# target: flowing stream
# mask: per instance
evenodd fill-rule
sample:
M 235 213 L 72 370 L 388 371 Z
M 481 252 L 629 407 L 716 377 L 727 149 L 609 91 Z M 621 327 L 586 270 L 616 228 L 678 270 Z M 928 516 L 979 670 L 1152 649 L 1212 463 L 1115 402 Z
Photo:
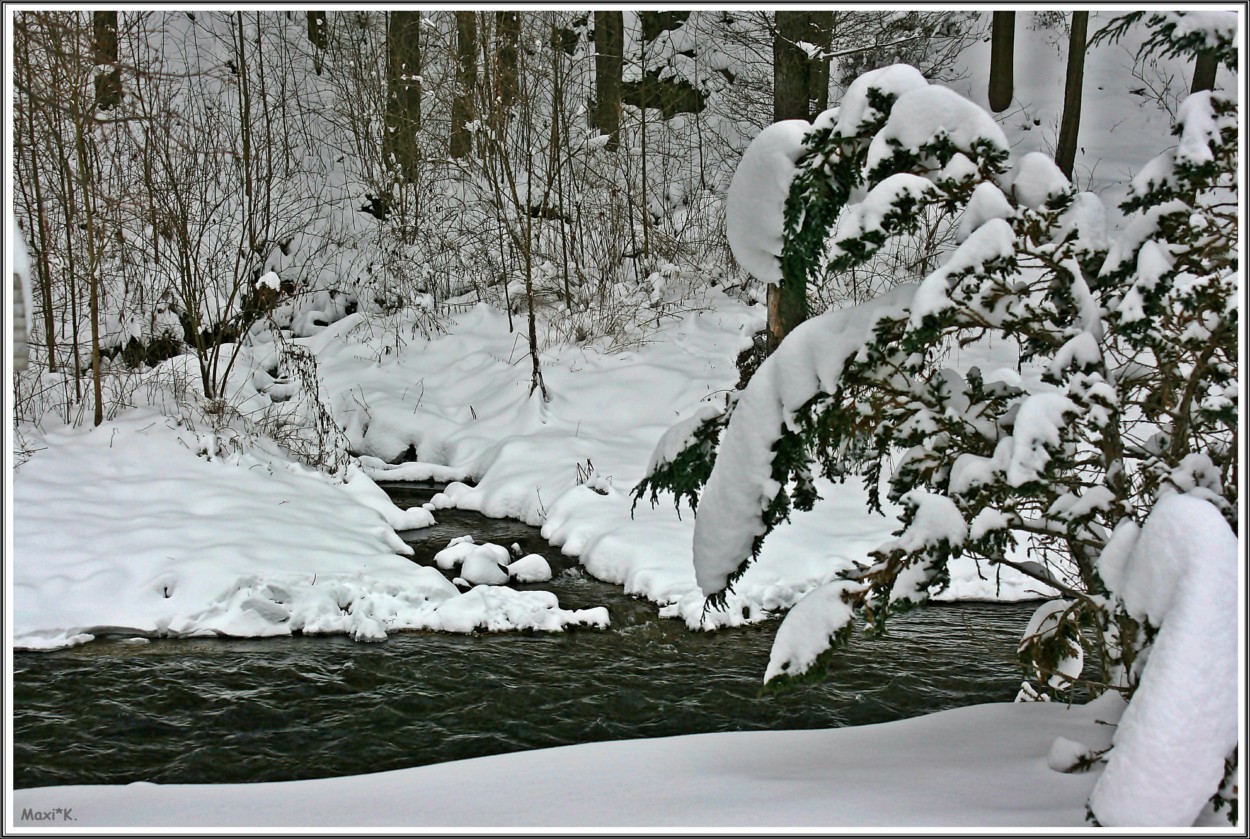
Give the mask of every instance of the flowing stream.
M 366 773 L 511 751 L 586 742 L 730 730 L 797 729 L 878 723 L 976 703 L 1012 700 L 1022 679 L 1014 650 L 1035 604 L 935 604 L 891 621 L 888 638 L 855 640 L 834 662 L 829 679 L 775 694 L 759 690 L 777 622 L 710 633 L 689 632 L 680 621 L 658 618 L 657 607 L 589 577 L 524 524 L 444 509 L 433 528 L 405 533 L 425 564 L 455 536 L 465 535 L 546 555 L 557 577 L 534 587 L 556 592 L 564 609 L 606 605 L 611 615 L 610 629 L 464 636 L 433 633 L 394 634 L 383 644 L 358 644 L 342 637 L 159 640 L 136 646 L 112 638 L 53 653 L 19 653 L 14 656 L 14 783 L 16 788 L 75 783 L 221 783 L 289 780 Z M 387 487 L 401 507 L 422 500 L 421 489 Z

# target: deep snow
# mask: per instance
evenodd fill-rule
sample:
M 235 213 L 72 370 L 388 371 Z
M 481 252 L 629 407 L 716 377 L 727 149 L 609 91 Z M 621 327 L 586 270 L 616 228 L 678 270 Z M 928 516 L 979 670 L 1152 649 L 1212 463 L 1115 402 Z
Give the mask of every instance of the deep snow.
M 710 290 L 704 311 L 670 321 L 639 350 L 612 355 L 562 345 L 542 354 L 551 404 L 528 398 L 523 344 L 507 331 L 505 316 L 481 306 L 454 318 L 449 336 L 403 345 L 353 316 L 305 341 L 317 355 L 326 392 L 364 466 L 336 483 L 261 447 L 218 457 L 210 441 L 142 408 L 93 430 L 56 428 L 30 438 L 37 451 L 14 475 L 11 641 L 17 647 L 48 648 L 87 640 L 91 632 L 281 634 L 295 627 L 374 640 L 395 629 L 549 628 L 602 621 L 602 614 L 569 613 L 548 599 L 493 586 L 462 593 L 439 574 L 408 562 L 393 530 L 423 523 L 422 510 L 405 515 L 386 502 L 371 479 L 455 481 L 436 503 L 528 520 L 593 574 L 664 605 L 663 612 L 695 627 L 754 620 L 786 609 L 889 537 L 896 521 L 867 515 L 859 488 L 822 486 L 826 499 L 770 538 L 758 563 L 740 580 L 727 612 L 705 615 L 691 560 L 692 512 L 641 504 L 632 518 L 628 495 L 660 437 L 676 421 L 704 409 L 738 379 L 732 361 L 762 322 L 762 313 Z M 1070 710 L 1039 704 L 971 708 L 880 726 L 820 732 L 742 733 L 589 745 L 350 778 L 224 787 L 67 787 L 16 792 L 15 810 L 72 806 L 80 828 L 91 825 L 524 826 L 933 826 L 1080 826 L 1099 773 L 1062 774 L 1049 767 L 1110 743 L 1110 703 Z M 1125 94 L 1130 46 L 1102 45 L 1089 56 L 1077 181 L 1113 207 L 1148 160 L 1169 142 L 1163 115 L 1139 93 Z M 1016 105 L 997 119 L 1017 155 L 1051 150 L 1061 101 L 1063 65 L 1057 33 L 1018 39 Z M 1033 584 L 1005 573 L 999 580 L 966 563 L 953 566 L 949 597 L 1030 597 Z M 984 369 L 1015 366 L 1009 349 L 981 346 L 964 352 Z M 983 76 L 977 73 L 959 91 L 984 105 Z M 978 44 L 963 58 L 968 67 L 986 64 L 989 44 Z M 411 444 L 422 462 L 389 466 Z M 996 212 L 991 195 L 981 209 L 989 219 Z

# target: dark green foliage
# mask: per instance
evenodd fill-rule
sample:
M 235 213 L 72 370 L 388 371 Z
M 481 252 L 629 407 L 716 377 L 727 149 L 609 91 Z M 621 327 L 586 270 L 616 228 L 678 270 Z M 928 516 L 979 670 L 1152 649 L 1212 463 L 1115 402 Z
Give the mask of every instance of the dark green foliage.
M 880 485 L 904 510 L 899 531 L 844 578 L 861 583 L 847 596 L 872 633 L 884 632 L 888 616 L 914 607 L 949 583 L 948 560 L 962 554 L 987 567 L 1005 564 L 1060 590 L 1072 602 L 1057 626 L 1021 646 L 1022 662 L 1045 678 L 1092 638 L 1104 668 L 1104 686 L 1133 691 L 1136 661 L 1154 635 L 1125 614 L 1096 572 L 1097 558 L 1120 522 L 1144 520 L 1166 487 L 1201 493 L 1237 528 L 1238 322 L 1237 112 L 1235 103 L 1206 93 L 1181 106 L 1185 142 L 1147 167 L 1122 209 L 1134 216 L 1118 242 L 1106 242 L 1100 202 L 1071 188 L 1054 190 L 1040 206 L 1025 205 L 1000 189 L 1009 155 L 985 139 L 959 150 L 943 135 L 912 149 L 900 145 L 865 173 L 866 147 L 888 119 L 894 100 L 872 90 L 868 115 L 853 138 L 822 128 L 808 134 L 784 211 L 783 282 L 850 269 L 911 228 L 926 214 L 960 212 L 979 186 L 1009 208 L 966 232 L 969 240 L 925 280 L 909 309 L 879 309 L 870 337 L 835 371 L 822 371 L 822 386 L 773 433 L 770 485 L 780 487 L 760 517 L 761 533 L 708 607 L 720 607 L 773 528 L 817 501 L 813 473 L 837 480 L 861 475 L 873 509 L 881 510 Z M 640 485 L 694 500 L 711 473 L 724 416 L 700 428 L 691 449 Z M 889 210 L 831 243 L 830 230 L 853 196 L 899 173 L 926 178 L 917 189 L 893 190 Z M 949 353 L 987 336 L 1018 349 L 1022 378 L 987 382 L 979 369 L 948 366 Z M 975 164 L 972 176 L 937 176 L 958 150 Z M 1030 562 L 1010 558 L 1027 545 Z
M 848 623 L 828 639 L 828 647 L 818 655 L 810 666 L 801 672 L 791 672 L 783 666 L 783 672 L 769 680 L 761 689 L 761 695 L 780 693 L 800 685 L 819 683 L 827 678 L 836 659 L 836 653 L 843 649 L 850 641 L 854 632 L 854 623 Z
M 1104 42 L 1115 43 L 1130 29 L 1143 23 L 1152 31 L 1139 49 L 1138 55 L 1187 56 L 1199 53 L 1208 53 L 1232 72 L 1236 72 L 1238 51 L 1236 41 L 1227 31 L 1207 32 L 1197 29 L 1182 33 L 1177 32 L 1178 19 L 1187 13 L 1183 12 L 1164 13 L 1137 11 L 1115 18 L 1092 37 L 1090 41 L 1091 46 Z
M 660 464 L 634 488 L 632 510 L 649 491 L 652 506 L 657 505 L 659 492 L 666 491 L 673 495 L 674 505 L 680 515 L 680 504 L 683 499 L 689 503 L 692 509 L 697 509 L 699 494 L 709 477 L 715 461 L 715 454 L 721 433 L 728 421 L 731 412 L 726 412 L 705 422 L 695 430 L 686 448 L 673 460 Z

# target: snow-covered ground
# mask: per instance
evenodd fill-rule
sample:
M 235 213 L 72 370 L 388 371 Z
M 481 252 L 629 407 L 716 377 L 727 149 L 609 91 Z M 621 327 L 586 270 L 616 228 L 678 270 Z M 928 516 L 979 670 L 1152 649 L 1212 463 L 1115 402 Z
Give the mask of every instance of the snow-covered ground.
M 19 649 L 51 649 L 88 641 L 100 633 L 171 636 L 223 635 L 253 637 L 292 634 L 347 634 L 360 641 L 382 641 L 388 632 L 406 629 L 466 632 L 478 627 L 557 630 L 572 624 L 607 625 L 606 609 L 563 611 L 550 593 L 487 585 L 462 592 L 436 570 L 407 560 L 412 551 L 394 531 L 426 526 L 434 520 L 424 509 L 401 511 L 355 466 L 338 482 L 262 447 L 219 457 L 212 435 L 195 435 L 174 420 L 147 409 L 136 409 L 103 426 L 53 429 L 35 443 L 42 450 L 21 468 L 14 499 L 14 569 L 10 611 L 13 645 Z
M 488 584 L 463 592 L 436 571 L 413 564 L 395 531 L 426 525 L 448 506 L 526 520 L 594 575 L 662 605 L 662 613 L 696 628 L 758 620 L 782 611 L 890 538 L 897 519 L 868 513 L 860 486 L 821 484 L 824 500 L 770 537 L 758 562 L 739 580 L 724 612 L 706 612 L 692 565 L 693 511 L 633 502 L 630 496 L 664 431 L 725 395 L 739 379 L 734 360 L 762 324 L 763 312 L 708 288 L 688 313 L 660 322 L 635 351 L 607 354 L 590 347 L 553 346 L 541 354 L 550 403 L 531 395 L 526 346 L 501 312 L 479 305 L 451 319 L 449 334 L 426 341 L 403 324 L 390 331 L 353 314 L 302 342 L 315 354 L 330 409 L 363 461 L 336 480 L 299 465 L 261 441 L 233 450 L 148 408 L 133 409 L 97 428 L 25 430 L 32 456 L 13 475 L 8 638 L 19 649 L 48 649 L 88 641 L 98 633 L 268 636 L 300 631 L 378 640 L 395 630 L 541 629 L 608 623 L 606 610 L 567 611 L 545 593 Z M 1043 704 L 977 707 L 879 726 L 819 732 L 737 733 L 577 746 L 350 778 L 221 787 L 67 787 L 16 792 L 14 813 L 72 807 L 76 826 L 610 827 L 1080 826 L 1100 767 L 1077 775 L 1055 771 L 1065 759 L 1108 745 L 1119 709 L 1110 702 L 1070 710 Z M 1132 82 L 1129 46 L 1102 45 L 1090 53 L 1077 182 L 1115 204 L 1128 178 L 1169 142 L 1164 114 Z M 1058 32 L 1018 39 L 1017 102 L 999 121 L 1015 153 L 1051 149 L 1061 101 L 1063 65 Z M 953 563 L 948 598 L 1026 598 L 1043 594 L 1024 578 Z M 427 510 L 399 511 L 373 481 L 430 479 L 452 482 Z M 977 346 L 965 352 L 987 372 L 1014 364 L 1009 348 Z M 976 73 L 959 91 L 983 104 L 984 77 Z M 988 43 L 965 56 L 968 66 L 988 64 Z M 392 465 L 412 445 L 419 462 Z
M 897 520 L 865 512 L 865 493 L 858 484 L 823 485 L 827 499 L 769 540 L 760 561 L 740 582 L 728 610 L 704 614 L 691 560 L 694 516 L 667 503 L 633 505 L 628 491 L 643 477 L 652 450 L 668 426 L 731 389 L 739 376 L 733 361 L 759 323 L 755 310 L 713 291 L 706 309 L 671 322 L 640 350 L 616 355 L 560 346 L 542 357 L 551 402 L 529 396 L 529 372 L 503 314 L 481 305 L 460 316 L 448 335 L 388 352 L 361 316 L 350 316 L 311 339 L 334 414 L 366 464 L 336 482 L 259 444 L 225 456 L 225 443 L 145 408 L 129 411 L 97 428 L 56 428 L 27 440 L 37 452 L 15 475 L 13 637 L 18 649 L 47 649 L 83 641 L 101 633 L 262 636 L 295 633 L 347 633 L 361 640 L 381 640 L 388 631 L 482 626 L 547 629 L 608 621 L 607 615 L 563 611 L 540 592 L 491 587 L 483 597 L 460 593 L 442 575 L 397 556 L 411 552 L 393 531 L 426 526 L 448 505 L 527 521 L 595 576 L 663 605 L 692 626 L 733 625 L 778 613 L 889 538 Z M 1017 599 L 1036 595 L 1024 578 L 985 576 L 970 561 L 956 568 L 948 597 Z M 454 481 L 433 502 L 434 511 L 396 509 L 372 480 L 473 477 L 476 485 Z M 476 620 L 440 620 L 474 600 Z M 419 462 L 388 465 L 413 444 Z

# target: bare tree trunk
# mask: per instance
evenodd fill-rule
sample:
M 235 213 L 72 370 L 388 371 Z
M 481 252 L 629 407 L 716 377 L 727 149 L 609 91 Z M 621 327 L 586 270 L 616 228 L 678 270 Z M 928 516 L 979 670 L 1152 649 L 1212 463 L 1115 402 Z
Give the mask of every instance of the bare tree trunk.
M 775 15 L 776 30 L 773 41 L 774 71 L 774 91 L 773 114 L 774 121 L 811 118 L 812 94 L 816 84 L 813 79 L 814 63 L 806 52 L 796 45 L 800 42 L 809 42 L 813 37 L 810 13 L 777 11 Z M 768 344 L 769 353 L 775 350 L 785 336 L 807 318 L 806 276 L 788 276 L 783 273 L 781 283 L 769 285 L 767 290 Z M 827 92 L 827 74 L 824 86 Z
M 810 59 L 809 74 L 809 118 L 813 118 L 828 109 L 830 73 L 830 60 L 828 55 Z M 808 13 L 810 43 L 826 52 L 830 49 L 833 29 L 833 11 L 812 11 Z
M 57 371 L 56 334 L 52 300 L 53 290 L 48 258 L 51 248 L 43 188 L 43 169 L 38 148 L 32 147 L 31 140 L 37 136 L 34 106 L 25 107 L 27 140 L 25 144 L 29 155 L 29 177 L 18 176 L 18 182 L 24 190 L 29 186 L 33 193 L 34 213 L 30 218 L 31 263 L 38 280 L 39 293 L 43 301 L 43 319 L 44 338 L 48 355 L 47 364 L 49 372 Z M 28 39 L 20 26 L 14 43 L 18 56 L 14 73 L 23 72 L 26 86 L 30 90 L 33 70 L 30 63 Z M 15 166 L 20 169 L 23 158 L 20 144 L 15 144 Z M 25 300 L 25 314 L 28 319 L 33 316 L 34 300 Z
M 804 11 L 776 11 L 775 16 L 775 34 L 773 40 L 773 80 L 773 122 L 791 119 L 810 119 L 809 98 L 812 87 L 810 76 L 810 62 L 807 54 L 796 45 L 809 36 L 809 22 L 808 13 Z
M 109 110 L 121 104 L 122 90 L 120 71 L 117 66 L 118 58 L 118 13 L 114 11 L 95 11 L 93 15 L 93 45 L 94 63 L 104 68 L 95 78 L 95 106 L 102 110 Z
M 94 402 L 93 424 L 98 427 L 103 421 L 102 376 L 99 317 L 100 301 L 99 278 L 99 254 L 96 246 L 98 232 L 91 191 L 91 171 L 86 139 L 87 127 L 80 121 L 76 126 L 76 150 L 79 179 L 83 197 L 88 253 L 89 307 L 91 342 L 92 382 Z
M 1064 102 L 1056 154 L 1056 163 L 1067 178 L 1071 181 L 1074 164 L 1079 130 L 1085 55 L 1087 43 L 1088 11 L 1074 11 L 1071 25 Z
M 18 273 L 14 271 L 12 288 L 13 312 L 13 333 L 12 337 L 13 357 L 13 372 L 22 372 L 27 369 L 29 354 L 26 329 L 27 311 L 29 304 L 23 295 L 21 278 Z
M 518 12 L 496 12 L 497 60 L 497 81 L 496 94 L 503 109 L 515 104 L 518 90 L 517 53 L 520 36 L 520 18 Z
M 596 11 L 594 15 L 595 59 L 595 105 L 594 122 L 600 133 L 608 137 L 605 149 L 616 150 L 619 146 L 619 134 L 621 115 L 621 90 L 623 70 L 624 30 L 622 11 Z
M 317 75 L 321 75 L 324 64 L 324 51 L 328 44 L 328 38 L 327 19 L 325 11 L 308 11 L 306 14 L 308 38 L 314 49 L 313 55 L 314 69 Z
M 456 94 L 452 104 L 452 122 L 449 151 L 452 158 L 462 158 L 471 154 L 473 147 L 473 135 L 467 126 L 475 119 L 474 91 L 476 83 L 476 17 L 473 11 L 456 11 Z
M 417 139 L 421 118 L 421 61 L 419 37 L 420 11 L 390 11 L 387 17 L 387 56 L 388 60 L 387 105 L 383 144 L 384 158 L 389 166 L 398 171 L 405 182 L 411 183 L 417 181 L 419 160 Z
M 1217 75 L 1218 63 L 1214 53 L 1201 51 L 1197 54 L 1191 88 L 1191 94 L 1203 91 L 1214 90 Z
M 1013 79 L 1015 11 L 995 11 L 992 18 L 990 76 L 988 92 L 988 101 L 991 109 L 996 113 L 1004 111 L 1010 106 L 1013 96 Z

